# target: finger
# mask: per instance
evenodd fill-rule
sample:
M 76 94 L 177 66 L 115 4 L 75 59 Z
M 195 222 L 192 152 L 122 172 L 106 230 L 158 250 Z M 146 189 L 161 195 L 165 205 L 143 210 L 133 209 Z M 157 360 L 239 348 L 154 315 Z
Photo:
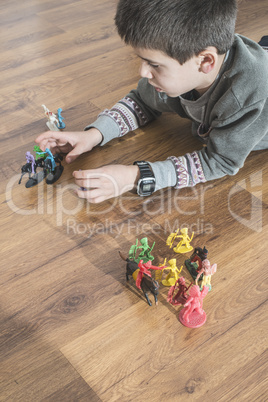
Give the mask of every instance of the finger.
M 54 139 L 59 139 L 62 134 L 61 132 L 47 131 L 38 136 L 35 140 L 36 143 L 39 143 L 44 140 L 48 140 L 53 138 Z
M 81 187 L 83 187 L 87 189 L 92 188 L 99 188 L 103 187 L 100 180 L 97 178 L 93 178 L 89 179 L 75 179 L 75 184 L 76 184 Z
M 66 158 L 66 162 L 69 163 L 73 162 L 76 158 L 84 152 L 84 145 L 80 143 L 78 143 L 73 149 L 72 151 L 67 154 Z
M 74 171 L 73 173 L 73 177 L 76 179 L 86 179 L 99 178 L 102 176 L 101 171 L 100 173 L 98 169 L 91 169 L 87 170 L 82 170 Z
M 76 191 L 79 198 L 82 198 L 87 199 L 88 202 L 93 203 L 98 203 L 103 202 L 103 201 L 112 197 L 113 197 L 113 195 L 103 194 L 102 190 L 100 189 L 87 190 L 85 191 L 79 189 Z
M 55 140 L 51 141 L 46 139 L 42 141 L 39 144 L 40 149 L 44 151 L 45 151 L 46 148 L 51 149 L 56 147 L 57 145 L 56 141 Z

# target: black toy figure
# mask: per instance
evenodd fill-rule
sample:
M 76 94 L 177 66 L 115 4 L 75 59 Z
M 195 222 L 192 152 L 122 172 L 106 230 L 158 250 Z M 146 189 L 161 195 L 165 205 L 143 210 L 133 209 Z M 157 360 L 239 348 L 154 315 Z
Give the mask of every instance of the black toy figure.
M 203 249 L 199 247 L 196 247 L 193 253 L 189 259 L 185 260 L 185 265 L 187 269 L 193 278 L 195 280 L 200 271 L 202 267 L 202 260 L 203 262 L 207 258 L 208 254 L 208 250 L 204 246 Z M 202 279 L 202 275 L 200 278 Z
M 35 159 L 33 155 L 28 151 L 26 153 L 26 164 L 22 166 L 21 171 L 21 176 L 19 181 L 19 185 L 20 184 L 24 175 L 28 173 L 29 178 L 25 185 L 26 189 L 34 186 L 41 182 L 46 177 L 46 184 L 52 184 L 57 181 L 60 177 L 64 169 L 62 165 L 61 166 L 62 157 L 60 154 L 52 155 L 51 151 L 47 148 L 42 154 L 42 157 Z M 42 169 L 37 173 L 37 168 Z

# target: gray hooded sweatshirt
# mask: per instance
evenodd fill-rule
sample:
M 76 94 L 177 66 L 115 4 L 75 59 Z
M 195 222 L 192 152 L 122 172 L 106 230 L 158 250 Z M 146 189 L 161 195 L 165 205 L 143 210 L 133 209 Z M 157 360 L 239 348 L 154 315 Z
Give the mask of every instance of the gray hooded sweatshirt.
M 175 98 L 170 97 L 163 93 L 157 92 L 144 77 L 139 81 L 137 89 L 133 90 L 109 110 L 104 110 L 98 117 L 96 121 L 85 128 L 85 130 L 95 127 L 103 134 L 102 146 L 113 138 L 123 136 L 128 132 L 140 127 L 157 118 L 164 112 L 173 112 L 192 121 L 192 133 L 200 139 L 205 146 L 198 150 L 182 156 L 171 156 L 165 161 L 150 163 L 156 179 L 156 190 L 171 186 L 178 188 L 188 187 L 228 175 L 235 175 L 243 165 L 250 152 L 254 150 L 268 149 L 268 54 L 257 43 L 237 34 L 232 47 L 227 53 L 219 74 L 211 87 L 201 96 L 194 90 Z

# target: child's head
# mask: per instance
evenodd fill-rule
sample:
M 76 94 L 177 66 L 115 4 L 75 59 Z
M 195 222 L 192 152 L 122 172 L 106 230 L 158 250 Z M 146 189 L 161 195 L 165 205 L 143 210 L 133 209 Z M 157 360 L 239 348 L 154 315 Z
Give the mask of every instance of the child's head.
M 135 48 L 141 48 L 161 51 L 182 64 L 193 57 L 198 55 L 209 46 L 215 47 L 220 55 L 225 53 L 232 45 L 234 38 L 235 25 L 237 9 L 236 0 L 119 0 L 115 21 L 119 34 L 124 41 Z

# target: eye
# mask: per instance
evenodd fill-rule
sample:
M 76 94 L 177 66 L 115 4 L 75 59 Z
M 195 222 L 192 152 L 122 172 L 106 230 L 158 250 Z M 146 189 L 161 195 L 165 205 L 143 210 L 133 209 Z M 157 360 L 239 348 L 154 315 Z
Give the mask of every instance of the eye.
M 148 64 L 150 67 L 157 68 L 160 66 L 158 65 L 153 64 L 149 62 L 148 62 Z

